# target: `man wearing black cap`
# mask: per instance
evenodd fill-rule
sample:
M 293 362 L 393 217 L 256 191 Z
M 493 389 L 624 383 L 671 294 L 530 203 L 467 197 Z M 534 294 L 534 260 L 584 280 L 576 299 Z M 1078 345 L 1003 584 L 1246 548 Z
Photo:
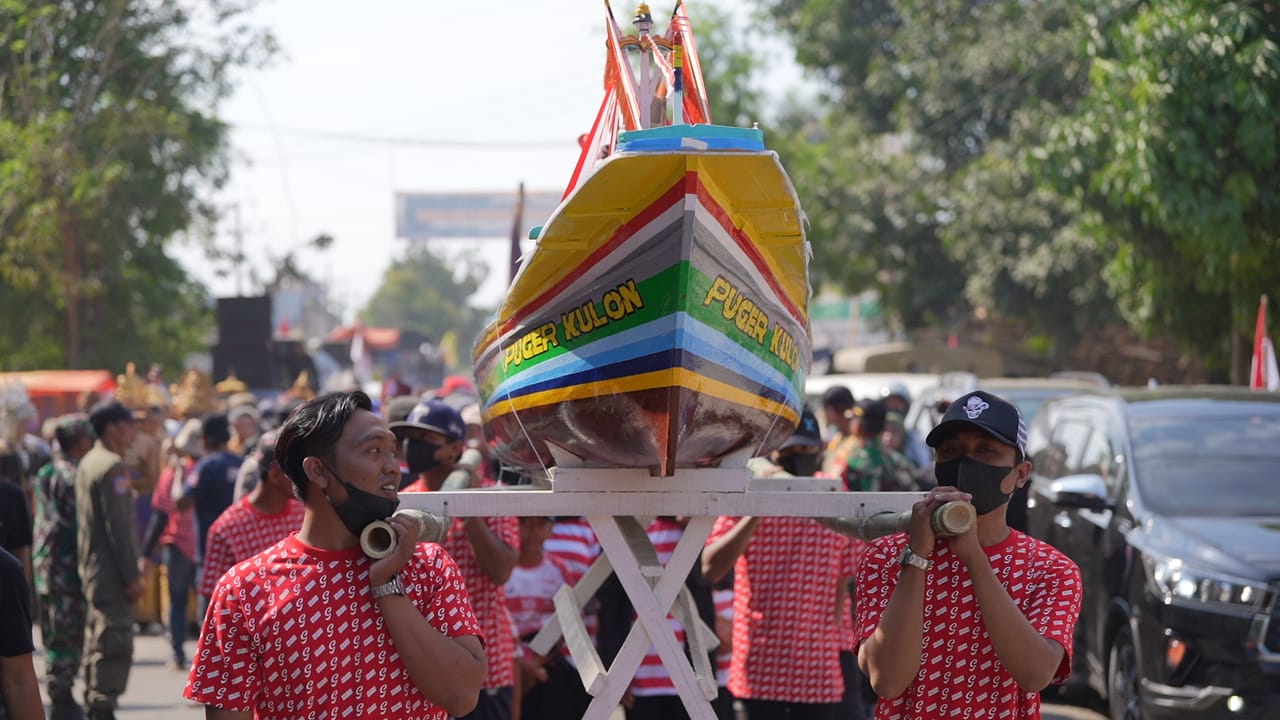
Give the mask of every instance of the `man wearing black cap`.
M 860 664 L 879 696 L 878 718 L 995 717 L 1022 720 L 1040 717 L 1039 691 L 1070 676 L 1072 633 L 1080 610 L 1081 592 L 1079 568 L 1054 548 L 1008 527 L 1005 506 L 1016 488 L 1028 482 L 1031 466 L 1025 457 L 1026 430 L 1017 408 L 1006 401 L 982 390 L 957 398 L 925 441 L 936 450 L 935 474 L 939 485 L 913 507 L 910 530 L 871 542 L 858 569 L 856 627 Z M 979 516 L 975 527 L 961 536 L 937 538 L 930 522 L 935 510 L 950 501 L 971 502 Z
M 506 604 L 504 587 L 516 564 L 519 541 L 519 521 L 509 517 L 455 518 L 441 544 L 455 561 L 464 579 L 474 612 L 487 643 L 488 673 L 476 709 L 465 717 L 471 720 L 506 720 L 511 717 L 513 703 L 515 638 L 511 631 L 512 623 Z M 405 488 L 406 492 L 440 490 L 462 454 L 467 427 L 459 411 L 443 400 L 431 399 L 419 403 L 403 422 L 388 423 L 401 449 L 401 457 L 418 479 Z
M 132 444 L 136 431 L 132 412 L 119 402 L 111 401 L 96 406 L 91 412 L 89 420 L 98 439 L 94 446 L 81 460 L 76 470 L 75 481 L 78 568 L 88 604 L 86 627 L 85 664 L 86 676 L 85 707 L 91 720 L 112 719 L 118 698 L 126 688 L 133 655 L 134 604 L 143 593 L 137 532 L 135 528 L 134 489 L 122 455 Z

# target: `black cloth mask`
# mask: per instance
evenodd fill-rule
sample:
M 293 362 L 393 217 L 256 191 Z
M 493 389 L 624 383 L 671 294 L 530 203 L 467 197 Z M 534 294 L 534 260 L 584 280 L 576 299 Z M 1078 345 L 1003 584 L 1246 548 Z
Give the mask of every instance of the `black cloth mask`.
M 389 518 L 399 506 L 399 498 L 389 499 L 378 494 L 365 491 L 339 478 L 335 472 L 326 466 L 337 482 L 343 486 L 347 494 L 347 500 L 341 504 L 336 504 L 326 495 L 339 518 L 343 523 L 355 536 L 359 537 L 366 526 L 375 521 Z
M 935 464 L 935 475 L 938 485 L 955 487 L 972 496 L 971 502 L 977 514 L 984 515 L 1006 503 L 1012 498 L 1012 493 L 1004 493 L 1001 489 L 1002 483 L 1015 466 L 1002 467 L 983 463 L 968 457 L 963 457 L 958 459 Z
M 441 463 L 436 457 L 436 453 L 444 446 L 443 445 L 410 438 L 406 438 L 402 444 L 402 455 L 411 475 L 417 475 L 430 470 Z
M 819 453 L 807 454 L 795 453 L 779 459 L 778 464 L 786 472 L 797 477 L 810 477 L 815 475 L 819 468 Z

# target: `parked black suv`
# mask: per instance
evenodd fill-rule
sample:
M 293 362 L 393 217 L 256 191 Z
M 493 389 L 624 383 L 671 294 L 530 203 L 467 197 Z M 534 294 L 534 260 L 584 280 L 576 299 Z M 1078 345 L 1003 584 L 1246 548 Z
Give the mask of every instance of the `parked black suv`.
M 1102 391 L 1048 401 L 1035 416 L 1028 438 L 1034 469 L 1028 513 L 1029 532 L 1061 549 L 1080 566 L 1085 600 L 1076 635 L 1075 678 L 1086 681 L 1107 700 L 1112 718 L 1124 720 L 1171 718 L 1280 718 L 1280 407 L 1280 395 L 1223 386 Z

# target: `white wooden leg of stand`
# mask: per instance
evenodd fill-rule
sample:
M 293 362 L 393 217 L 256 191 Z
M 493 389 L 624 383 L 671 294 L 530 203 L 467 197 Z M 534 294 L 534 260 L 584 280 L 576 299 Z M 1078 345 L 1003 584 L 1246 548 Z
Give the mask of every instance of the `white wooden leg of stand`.
M 613 572 L 613 567 L 606 555 L 602 554 L 597 557 L 588 570 L 572 588 L 573 600 L 578 610 L 577 617 L 581 625 L 581 611 Z M 561 622 L 558 613 L 550 619 L 531 641 L 530 646 L 537 654 L 545 655 L 553 648 L 563 635 Z
M 685 629 L 689 650 L 689 654 L 693 661 L 694 672 L 704 697 L 709 701 L 714 700 L 720 690 L 710 660 L 710 651 L 719 644 L 719 639 L 715 632 L 704 623 L 698 613 L 691 594 L 686 586 L 680 589 L 672 614 Z
M 583 720 L 605 720 L 619 701 L 637 672 L 650 643 L 655 647 L 692 720 L 715 720 L 715 715 L 682 648 L 678 645 L 666 617 L 709 535 L 715 519 L 709 516 L 691 519 L 665 568 L 643 561 L 648 557 L 656 557 L 644 531 L 632 517 L 589 516 L 588 520 L 594 529 L 602 549 L 611 559 L 615 571 L 637 614 L 637 620 L 609 669 L 601 691 L 592 702 Z M 657 574 L 656 584 L 651 580 Z

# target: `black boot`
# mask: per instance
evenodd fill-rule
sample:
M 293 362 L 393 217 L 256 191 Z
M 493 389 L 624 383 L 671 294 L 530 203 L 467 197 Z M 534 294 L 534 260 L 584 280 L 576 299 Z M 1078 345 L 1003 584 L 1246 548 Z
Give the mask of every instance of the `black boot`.
M 114 713 L 114 709 L 110 707 L 92 707 L 88 709 L 88 720 L 116 720 Z
M 84 720 L 84 714 L 82 708 L 76 702 L 70 689 L 66 689 L 51 693 L 51 705 L 50 720 Z

